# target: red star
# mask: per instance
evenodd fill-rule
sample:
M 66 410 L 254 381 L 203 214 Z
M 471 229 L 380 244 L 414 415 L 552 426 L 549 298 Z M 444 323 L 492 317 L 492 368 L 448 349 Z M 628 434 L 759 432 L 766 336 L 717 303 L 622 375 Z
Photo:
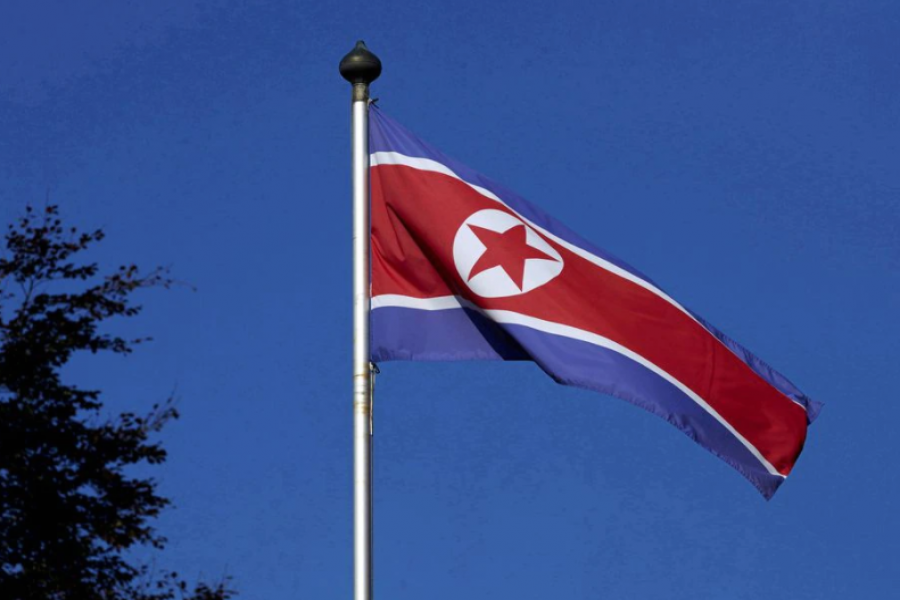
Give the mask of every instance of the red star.
M 478 274 L 496 266 L 500 266 L 514 282 L 520 291 L 522 289 L 525 264 L 525 260 L 534 258 L 555 261 L 555 258 L 538 249 L 526 244 L 526 229 L 524 225 L 516 225 L 502 233 L 469 224 L 469 228 L 487 248 L 472 268 L 468 277 L 469 281 Z

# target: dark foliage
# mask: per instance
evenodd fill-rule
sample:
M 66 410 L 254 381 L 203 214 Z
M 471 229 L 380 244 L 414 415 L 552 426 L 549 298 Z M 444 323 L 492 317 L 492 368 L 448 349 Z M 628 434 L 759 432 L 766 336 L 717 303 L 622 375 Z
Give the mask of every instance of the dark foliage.
M 137 546 L 163 547 L 165 540 L 152 528 L 152 521 L 169 502 L 156 493 L 155 481 L 128 475 L 129 466 L 163 463 L 167 452 L 150 437 L 178 415 L 170 400 L 159 404 L 147 416 L 126 413 L 108 421 L 101 418 L 100 392 L 66 384 L 59 371 L 77 352 L 127 354 L 143 339 L 129 340 L 101 332 L 100 325 L 114 317 L 134 317 L 141 308 L 132 303 L 132 294 L 142 288 L 171 286 L 164 269 L 143 273 L 135 265 L 123 266 L 109 274 L 101 274 L 96 264 L 79 262 L 75 256 L 103 238 L 102 230 L 86 233 L 63 226 L 55 205 L 39 211 L 31 209 L 5 233 L 6 251 L 0 254 L 0 551 L 0 597 L 4 600 L 222 600 L 232 595 L 223 584 L 212 587 L 202 584 L 190 590 L 176 573 L 159 573 L 127 559 L 124 551 Z

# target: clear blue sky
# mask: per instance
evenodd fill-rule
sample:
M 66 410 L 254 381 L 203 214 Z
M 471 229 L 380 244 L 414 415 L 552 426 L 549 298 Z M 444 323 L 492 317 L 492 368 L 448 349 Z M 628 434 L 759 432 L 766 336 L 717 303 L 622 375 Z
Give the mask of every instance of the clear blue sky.
M 338 76 L 337 63 L 360 37 L 382 58 L 385 72 L 372 91 L 386 112 L 445 152 L 519 192 L 593 241 L 647 273 L 677 298 L 770 362 L 825 406 L 794 473 L 769 504 L 733 470 L 662 421 L 626 403 L 602 395 L 556 386 L 533 365 L 513 363 L 384 364 L 376 402 L 376 597 L 397 599 L 517 598 L 804 599 L 887 598 L 895 591 L 900 547 L 898 402 L 900 341 L 900 4 L 894 1 L 702 2 L 281 2 L 157 2 L 5 2 L 0 9 L 0 216 L 8 222 L 29 202 L 61 203 L 65 217 L 109 234 L 94 256 L 111 267 L 121 261 L 167 265 L 197 288 L 144 294 L 145 314 L 119 330 L 156 337 L 131 358 L 84 358 L 72 366 L 71 377 L 105 389 L 110 410 L 145 409 L 177 387 L 183 418 L 163 434 L 171 459 L 154 473 L 176 505 L 158 524 L 171 542 L 156 564 L 213 579 L 227 571 L 246 599 L 349 598 L 351 594 L 351 478 L 349 86 Z

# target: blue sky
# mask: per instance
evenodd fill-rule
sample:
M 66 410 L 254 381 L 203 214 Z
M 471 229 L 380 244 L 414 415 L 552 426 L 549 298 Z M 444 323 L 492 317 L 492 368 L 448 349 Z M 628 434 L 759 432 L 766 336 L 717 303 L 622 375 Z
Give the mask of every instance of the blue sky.
M 80 358 L 70 376 L 105 390 L 109 410 L 144 409 L 176 389 L 183 418 L 162 435 L 171 459 L 154 473 L 176 506 L 158 522 L 170 548 L 153 558 L 160 567 L 214 579 L 228 572 L 246 599 L 341 598 L 351 595 L 351 345 L 349 87 L 336 72 L 339 59 L 362 37 L 385 64 L 373 91 L 384 111 L 445 152 L 515 190 L 585 236 L 650 275 L 671 294 L 754 351 L 826 406 L 791 477 L 769 504 L 734 471 L 663 422 L 619 400 L 555 385 L 533 365 L 513 363 L 383 364 L 376 403 L 375 593 L 388 598 L 808 598 L 887 597 L 897 584 L 892 564 L 900 553 L 898 408 L 900 323 L 900 4 L 886 1 L 714 2 L 198 2 L 162 0 L 155 2 L 7 2 L 0 9 L 0 211 L 5 222 L 49 197 L 79 226 L 102 226 L 109 236 L 92 256 L 111 267 L 122 261 L 166 265 L 196 288 L 144 294 L 145 314 L 116 330 L 156 338 L 133 356 Z

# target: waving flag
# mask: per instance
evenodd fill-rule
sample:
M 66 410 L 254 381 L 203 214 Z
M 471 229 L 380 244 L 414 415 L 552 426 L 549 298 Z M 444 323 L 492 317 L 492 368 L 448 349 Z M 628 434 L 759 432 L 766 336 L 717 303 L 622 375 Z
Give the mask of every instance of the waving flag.
M 531 360 L 559 383 L 594 390 L 624 399 L 660 416 L 738 470 L 769 499 L 790 472 L 803 447 L 808 426 L 821 408 L 771 367 L 669 296 L 643 274 L 589 243 L 517 195 L 440 153 L 373 107 L 370 112 L 372 263 L 372 360 Z

